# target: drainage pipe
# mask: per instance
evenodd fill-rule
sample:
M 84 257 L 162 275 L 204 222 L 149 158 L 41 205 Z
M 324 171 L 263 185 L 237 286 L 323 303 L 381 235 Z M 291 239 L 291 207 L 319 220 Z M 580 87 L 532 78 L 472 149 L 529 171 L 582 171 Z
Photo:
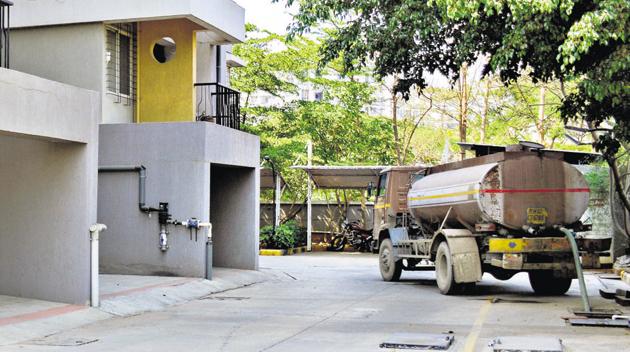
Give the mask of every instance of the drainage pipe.
M 100 304 L 100 294 L 99 271 L 99 242 L 100 232 L 104 231 L 107 229 L 106 225 L 100 224 L 94 224 L 89 229 L 90 233 L 91 249 L 91 293 L 91 307 L 97 308 Z
M 213 224 L 209 223 L 208 224 L 204 224 L 208 229 L 206 247 L 206 279 L 208 280 L 212 280 L 213 274 L 213 253 L 212 230 L 212 225 Z
M 139 207 L 140 211 L 147 213 L 156 212 L 160 211 L 160 209 L 153 208 L 146 206 L 146 186 L 147 170 L 145 166 L 142 165 L 138 166 L 115 166 L 99 167 L 99 173 L 116 173 L 137 172 L 139 176 Z
M 584 311 L 587 313 L 591 313 L 592 309 L 590 304 L 586 285 L 581 264 L 578 246 L 573 232 L 563 227 L 558 227 L 558 229 L 565 235 L 571 246 L 577 274 L 579 282 L 582 301 L 583 303 Z

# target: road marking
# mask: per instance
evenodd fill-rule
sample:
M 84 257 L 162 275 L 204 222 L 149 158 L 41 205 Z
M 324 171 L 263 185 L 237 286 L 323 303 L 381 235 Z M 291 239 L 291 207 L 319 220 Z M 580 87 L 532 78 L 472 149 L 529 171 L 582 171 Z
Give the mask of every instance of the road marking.
M 474 352 L 476 345 L 478 339 L 482 328 L 485 321 L 489 313 L 492 303 L 493 298 L 491 296 L 483 305 L 480 310 L 478 317 L 475 322 L 466 340 L 464 348 L 464 352 Z

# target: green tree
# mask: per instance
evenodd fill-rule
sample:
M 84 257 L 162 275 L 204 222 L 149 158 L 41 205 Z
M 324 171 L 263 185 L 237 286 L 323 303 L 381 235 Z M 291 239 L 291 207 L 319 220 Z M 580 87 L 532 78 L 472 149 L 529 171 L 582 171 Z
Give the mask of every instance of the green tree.
M 248 41 L 235 47 L 233 51 L 247 62 L 247 67 L 232 70 L 232 85 L 244 93 L 245 128 L 261 137 L 262 155 L 269 155 L 279 167 L 289 186 L 286 197 L 299 204 L 306 194 L 305 174 L 301 171 L 291 169 L 291 165 L 306 165 L 306 143 L 310 140 L 314 145 L 314 163 L 321 165 L 389 165 L 395 162 L 395 153 L 393 133 L 390 121 L 384 118 L 368 116 L 364 111 L 371 102 L 375 86 L 367 81 L 368 74 L 359 70 L 348 72 L 345 77 L 340 76 L 343 70 L 339 60 L 329 62 L 326 66 L 318 67 L 320 44 L 317 40 L 306 37 L 298 36 L 289 41 L 283 36 L 249 26 Z M 317 100 L 300 99 L 300 87 L 310 86 L 322 94 Z M 278 98 L 275 104 L 254 103 L 250 98 L 261 94 Z M 327 194 L 319 194 L 325 198 Z
M 627 0 L 493 0 L 402 0 L 398 1 L 370 0 L 286 0 L 288 5 L 299 3 L 300 8 L 291 27 L 292 33 L 303 33 L 318 24 L 341 20 L 327 38 L 321 50 L 323 66 L 332 60 L 342 59 L 345 70 L 355 70 L 357 66 L 373 62 L 379 76 L 396 75 L 400 77 L 397 90 L 407 95 L 413 86 L 426 87 L 426 73 L 438 71 L 455 82 L 459 77 L 462 66 L 474 64 L 481 56 L 489 59 L 484 73 L 494 73 L 507 85 L 526 73 L 534 83 L 558 80 L 562 86 L 562 117 L 566 120 L 584 120 L 593 134 L 594 146 L 602 152 L 612 171 L 615 180 L 620 181 L 616 159 L 623 145 L 630 143 L 629 101 L 630 95 L 630 51 L 628 47 L 630 4 Z M 630 209 L 630 203 L 622 190 L 620 182 L 616 182 L 618 192 L 626 208 Z M 563 85 L 571 81 L 576 87 L 575 92 L 567 92 Z

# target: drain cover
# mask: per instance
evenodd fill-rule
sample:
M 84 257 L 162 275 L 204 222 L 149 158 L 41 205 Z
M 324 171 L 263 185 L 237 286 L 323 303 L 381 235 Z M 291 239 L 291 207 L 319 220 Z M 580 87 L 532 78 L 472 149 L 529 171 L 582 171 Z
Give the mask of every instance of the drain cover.
M 564 351 L 561 340 L 557 338 L 544 337 L 538 336 L 521 336 L 517 337 L 496 337 L 489 345 L 493 348 L 492 352 L 562 352 Z
M 393 335 L 380 345 L 381 348 L 396 349 L 413 349 L 436 350 L 447 350 L 452 344 L 455 336 L 447 334 L 427 334 L 399 333 Z

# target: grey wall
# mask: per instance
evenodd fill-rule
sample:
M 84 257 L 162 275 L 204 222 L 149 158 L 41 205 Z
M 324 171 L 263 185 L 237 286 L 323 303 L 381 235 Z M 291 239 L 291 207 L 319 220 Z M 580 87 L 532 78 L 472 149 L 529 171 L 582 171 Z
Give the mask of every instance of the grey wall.
M 11 57 L 12 69 L 83 88 L 101 92 L 104 79 L 104 45 L 105 37 L 104 26 L 99 23 L 65 26 L 28 28 L 11 30 Z
M 123 165 L 145 165 L 148 171 L 147 188 L 147 204 L 154 207 L 160 202 L 168 202 L 174 218 L 181 220 L 193 217 L 208 222 L 212 211 L 210 204 L 211 164 L 217 163 L 256 170 L 259 162 L 259 139 L 255 136 L 214 124 L 201 122 L 197 123 L 167 123 L 102 125 L 100 129 L 101 144 L 99 152 L 100 166 Z M 167 253 L 162 253 L 158 247 L 159 226 L 156 214 L 150 219 L 138 210 L 138 183 L 136 173 L 124 174 L 100 174 L 99 179 L 99 195 L 98 220 L 110 227 L 101 240 L 101 268 L 104 273 L 203 277 L 205 273 L 205 247 L 204 234 L 200 233 L 198 241 L 190 240 L 188 230 L 171 226 L 169 239 L 171 247 Z M 239 239 L 245 248 L 257 247 L 258 231 L 258 211 L 254 210 L 251 215 L 241 219 L 244 223 Z M 241 187 L 252 191 L 255 197 L 250 199 L 258 209 L 256 188 L 251 186 L 258 183 L 258 177 L 250 178 L 243 175 L 242 182 L 233 183 L 233 196 L 226 196 L 226 202 L 237 204 L 243 199 L 249 202 L 249 198 L 240 196 Z M 252 262 L 252 251 L 241 251 L 238 263 Z M 243 204 L 242 209 L 251 205 Z M 240 177 L 237 171 L 234 178 Z
M 93 142 L 95 126 L 92 117 L 100 115 L 100 99 L 97 93 L 51 81 L 20 72 L 0 68 L 0 133 L 28 136 L 58 141 L 86 143 Z
M 60 82 L 87 89 L 101 92 L 102 102 L 102 123 L 133 123 L 133 104 L 126 104 L 126 99 L 119 99 L 105 92 L 105 26 L 101 23 L 92 23 L 61 26 L 55 26 L 14 29 L 11 34 L 11 55 L 12 69 Z
M 338 225 L 342 223 L 346 218 L 350 221 L 358 221 L 365 224 L 364 227 L 370 230 L 373 226 L 373 205 L 369 205 L 364 211 L 360 204 L 352 203 L 345 212 L 343 208 L 339 208 L 336 204 L 312 204 L 313 216 L 313 231 L 326 233 L 340 231 Z M 270 203 L 261 204 L 261 215 L 260 220 L 261 226 L 271 225 L 273 217 L 273 205 Z M 281 209 L 281 219 L 285 218 L 299 209 L 300 204 L 282 204 Z M 306 218 L 307 219 L 306 207 L 303 207 L 294 220 L 302 227 L 307 228 Z
M 0 290 L 0 294 L 77 304 L 88 303 L 90 288 L 90 252 L 89 227 L 96 222 L 97 138 L 97 123 L 100 116 L 100 101 L 98 93 L 81 90 L 16 72 L 0 70 L 0 189 Z
M 258 187 L 258 170 L 254 168 L 239 168 L 227 167 L 214 164 L 211 169 L 211 206 L 210 211 L 213 228 L 214 266 L 254 270 L 258 269 L 258 256 L 259 244 L 258 232 L 253 229 L 258 227 L 258 195 L 256 191 Z

